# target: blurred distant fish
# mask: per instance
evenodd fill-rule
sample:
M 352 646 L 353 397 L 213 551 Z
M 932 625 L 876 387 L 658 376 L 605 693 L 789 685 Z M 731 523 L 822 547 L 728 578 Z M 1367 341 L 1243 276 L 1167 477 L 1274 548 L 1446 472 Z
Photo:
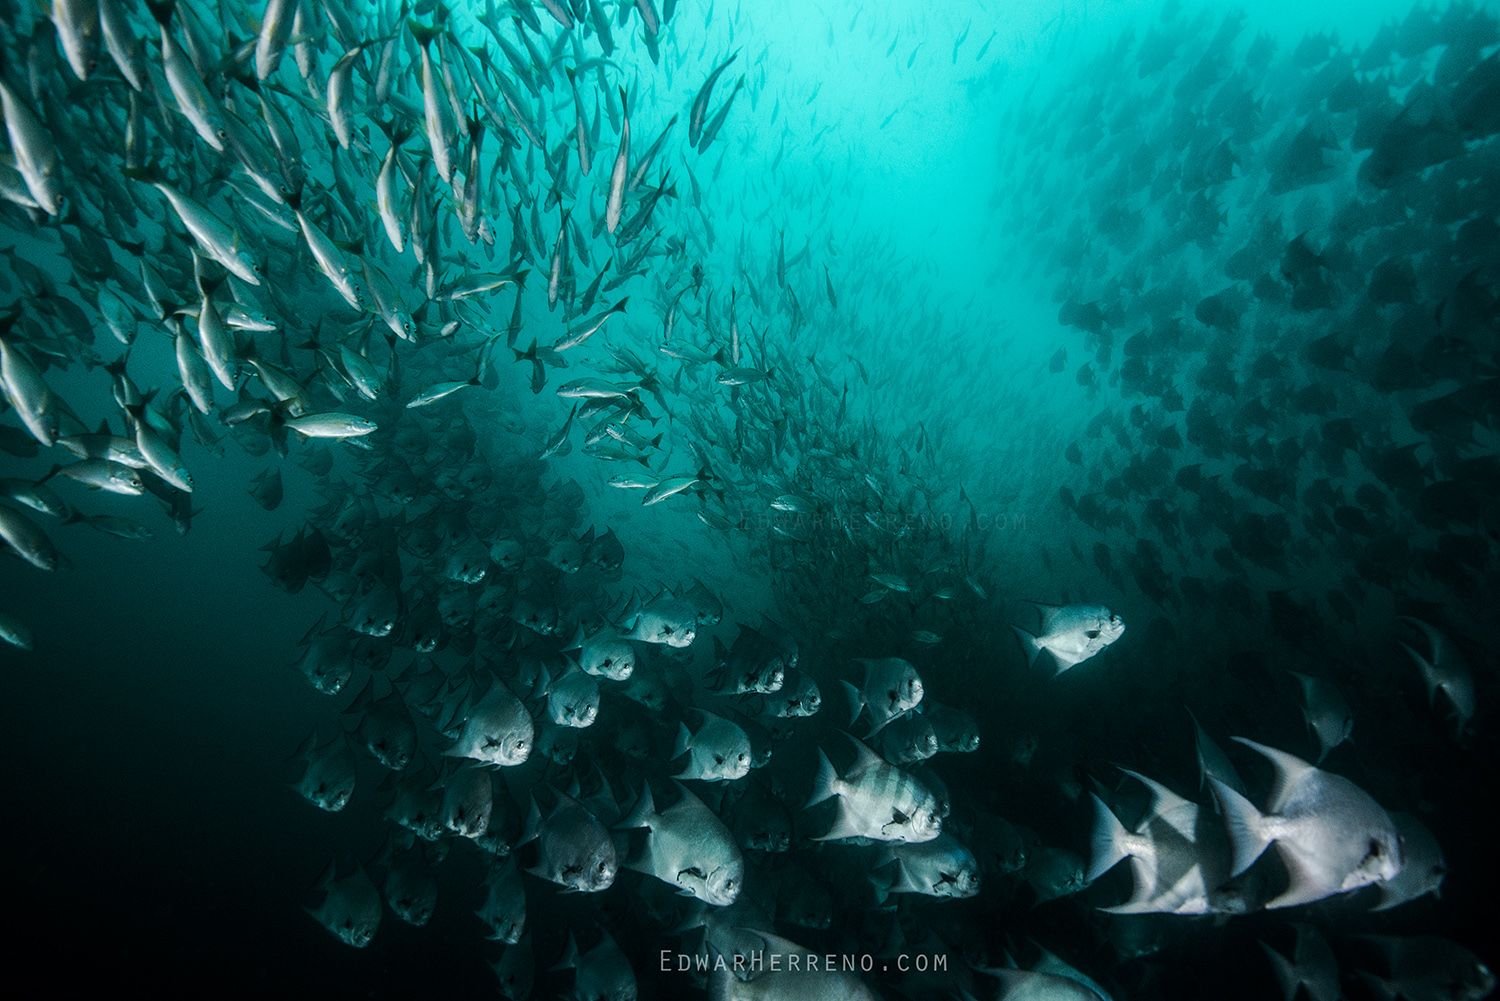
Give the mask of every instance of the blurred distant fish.
M 342 731 L 325 744 L 319 747 L 315 731 L 298 748 L 294 759 L 304 762 L 303 775 L 291 788 L 320 809 L 330 812 L 343 811 L 353 793 L 356 779 L 356 762 L 351 744 Z
M 268 511 L 274 510 L 280 505 L 283 498 L 283 486 L 280 469 L 270 469 L 258 474 L 250 491 L 252 496 L 261 507 Z
M 1426 622 L 1404 615 L 1401 619 L 1422 632 L 1427 640 L 1428 654 L 1425 656 L 1412 646 L 1403 642 L 1402 646 L 1421 673 L 1429 695 L 1429 703 L 1435 707 L 1437 693 L 1441 690 L 1447 699 L 1454 715 L 1456 733 L 1461 734 L 1474 714 L 1476 706 L 1473 675 L 1465 657 L 1453 642 L 1440 631 Z
M 362 866 L 358 866 L 354 872 L 342 878 L 337 877 L 336 862 L 331 862 L 317 883 L 317 889 L 325 894 L 323 901 L 315 908 L 307 908 L 308 912 L 342 942 L 356 948 L 365 948 L 370 944 L 379 927 L 383 907 L 380 895 Z
M 1350 739 L 1353 727 L 1352 711 L 1337 689 L 1327 680 L 1289 671 L 1293 678 L 1297 680 L 1302 690 L 1303 700 L 1303 712 L 1308 728 L 1319 742 L 1319 764 L 1333 748 Z

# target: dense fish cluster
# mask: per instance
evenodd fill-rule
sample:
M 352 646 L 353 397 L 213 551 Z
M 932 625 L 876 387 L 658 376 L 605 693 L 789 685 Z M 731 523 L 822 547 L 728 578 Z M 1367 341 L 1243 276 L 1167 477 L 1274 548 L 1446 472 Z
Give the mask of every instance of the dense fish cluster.
M 1442 604 L 1454 623 L 1474 622 L 1494 594 L 1496 460 L 1494 454 L 1496 301 L 1490 282 L 1497 255 L 1495 158 L 1500 70 L 1491 50 L 1500 39 L 1494 14 L 1456 3 L 1439 14 L 1419 5 L 1401 25 L 1387 25 L 1366 49 L 1348 52 L 1320 34 L 1282 52 L 1266 34 L 1250 38 L 1243 14 L 1192 17 L 1167 11 L 1142 39 L 1123 39 L 1070 80 L 1066 98 L 1019 105 L 1002 216 L 1031 249 L 1028 270 L 1045 260 L 1060 322 L 1083 332 L 1083 350 L 1060 347 L 1048 366 L 1084 387 L 1098 409 L 1065 455 L 1079 469 L 1057 496 L 1102 542 L 1089 561 L 1166 609 L 1262 609 L 1281 619 L 1326 612 L 1336 626 L 1359 630 L 1368 587 L 1389 591 L 1399 612 Z M 1074 163 L 1088 184 L 1070 184 L 1058 165 Z M 1253 594 L 1271 580 L 1283 596 L 1269 601 Z M 1251 584 L 1250 602 L 1216 599 Z M 1138 73 L 1116 72 L 1133 50 Z M 1460 727 L 1470 708 L 1453 703 Z
M 0 84 L 8 152 L 0 165 L 0 222 L 14 238 L 0 273 L 0 381 L 6 400 L 0 539 L 31 569 L 62 572 L 84 526 L 125 539 L 150 539 L 138 498 L 151 493 L 179 534 L 195 524 L 194 484 L 233 448 L 268 464 L 247 490 L 269 512 L 304 484 L 322 498 L 264 547 L 266 577 L 310 610 L 293 665 L 324 712 L 286 775 L 307 811 L 367 817 L 336 859 L 307 859 L 308 913 L 338 941 L 363 950 L 393 918 L 416 928 L 461 910 L 504 998 L 1120 998 L 1193 997 L 1228 964 L 1247 969 L 1250 994 L 1480 999 L 1496 980 L 1437 909 L 1459 784 L 1423 770 L 1471 774 L 1484 747 L 1496 573 L 1496 339 L 1500 332 L 1500 21 L 1467 4 L 1415 9 L 1360 50 L 1312 35 L 1288 52 L 1238 14 L 1163 11 L 1092 57 L 1062 23 L 1038 41 L 1049 71 L 1032 81 L 992 59 L 967 87 L 1000 126 L 994 276 L 1053 297 L 1067 342 L 1039 361 L 982 305 L 952 306 L 918 290 L 928 267 L 834 210 L 831 122 L 793 139 L 813 178 L 778 174 L 791 122 L 766 173 L 729 186 L 719 172 L 756 143 L 735 116 L 769 120 L 818 98 L 782 88 L 756 12 L 649 0 L 493 0 L 475 7 L 297 0 L 205 7 L 169 0 L 54 0 L 48 12 L 5 6 Z M 857 9 L 844 33 L 891 34 L 887 56 L 981 65 L 997 35 L 978 17 L 947 48 Z M 1027 419 L 1036 380 L 1069 402 L 1064 420 Z M 47 639 L 0 608 L 0 637 L 26 651 Z M 974 365 L 976 329 L 1014 356 Z M 1015 422 L 1008 445 L 983 414 Z

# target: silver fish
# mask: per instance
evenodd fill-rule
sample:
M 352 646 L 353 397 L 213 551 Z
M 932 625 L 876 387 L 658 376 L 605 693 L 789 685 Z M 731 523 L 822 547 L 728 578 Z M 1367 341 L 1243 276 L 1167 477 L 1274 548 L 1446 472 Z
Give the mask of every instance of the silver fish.
M 886 762 L 867 746 L 851 736 L 850 740 L 856 747 L 856 761 L 841 777 L 820 747 L 818 771 L 807 806 L 811 807 L 830 799 L 837 799 L 839 808 L 836 821 L 828 832 L 813 840 L 828 840 L 851 837 L 864 837 L 882 841 L 924 842 L 936 838 L 941 832 L 941 822 L 933 794 L 908 773 Z
M 1041 614 L 1041 629 L 1035 636 L 1018 626 L 1012 626 L 1026 655 L 1028 666 L 1034 665 L 1039 654 L 1045 649 L 1052 654 L 1059 674 L 1094 656 L 1113 643 L 1123 634 L 1125 627 L 1122 619 L 1103 606 L 1091 605 L 1056 606 L 1030 602 Z
M 316 908 L 307 908 L 308 912 L 339 940 L 355 948 L 366 948 L 377 932 L 382 914 L 382 901 L 379 893 L 361 865 L 354 873 L 341 879 L 337 879 L 335 863 L 331 862 L 317 884 L 318 889 L 325 892 L 324 901 Z
M 1233 739 L 1259 752 L 1274 764 L 1276 776 L 1265 814 L 1255 808 L 1247 799 L 1217 780 L 1211 779 L 1230 837 L 1234 859 L 1231 875 L 1241 874 L 1273 843 L 1286 866 L 1290 881 L 1286 891 L 1266 903 L 1267 908 L 1294 906 L 1397 877 L 1405 863 L 1400 836 L 1389 816 L 1370 796 L 1343 777 L 1324 772 L 1290 754 L 1238 737 Z

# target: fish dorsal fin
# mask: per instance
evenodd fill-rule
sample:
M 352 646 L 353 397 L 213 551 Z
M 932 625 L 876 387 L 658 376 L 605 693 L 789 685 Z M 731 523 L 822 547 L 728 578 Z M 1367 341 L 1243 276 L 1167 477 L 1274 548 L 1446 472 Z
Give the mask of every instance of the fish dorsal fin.
M 1241 737 L 1232 737 L 1235 741 L 1253 749 L 1265 756 L 1272 763 L 1276 773 L 1266 811 L 1270 814 L 1280 813 L 1292 792 L 1309 776 L 1319 770 L 1315 766 L 1289 753 L 1272 748 Z
M 1152 803 L 1149 812 L 1151 816 L 1142 818 L 1135 833 L 1142 834 L 1151 818 L 1159 817 L 1190 842 L 1194 839 L 1197 805 L 1175 793 L 1160 783 L 1141 774 L 1121 767 L 1122 772 L 1146 786 L 1152 794 Z
M 313 752 L 317 747 L 317 734 L 315 728 L 298 746 L 290 760 L 306 760 L 310 758 Z
M 1273 972 L 1284 997 L 1290 999 L 1294 999 L 1302 982 L 1294 963 L 1262 940 L 1259 944 L 1273 967 Z
M 628 816 L 615 825 L 615 829 L 624 830 L 642 828 L 653 830 L 660 819 L 660 815 L 655 806 L 649 782 L 643 784 L 642 791 L 632 808 Z
M 673 782 L 679 794 L 679 799 L 664 811 L 659 811 L 663 817 L 668 812 L 679 818 L 690 817 L 716 816 L 703 800 L 690 791 L 687 786 L 673 778 Z
M 1222 749 L 1209 737 L 1192 712 L 1188 710 L 1195 732 L 1195 741 L 1200 777 L 1200 788 L 1207 783 L 1209 778 L 1215 778 L 1237 792 L 1244 794 L 1245 790 L 1243 783 Z
M 1303 673 L 1287 670 L 1286 673 L 1297 680 L 1302 690 L 1304 703 L 1305 706 L 1311 707 L 1319 679 Z
M 856 747 L 856 760 L 854 764 L 849 770 L 848 774 L 862 774 L 873 768 L 885 765 L 885 761 L 866 744 L 846 731 L 844 733 Z
M 309 629 L 299 643 L 299 646 L 309 646 L 317 636 L 321 634 L 326 618 L 326 611 Z
M 1443 634 L 1435 627 L 1424 621 L 1411 616 L 1399 616 L 1400 620 L 1409 624 L 1424 634 L 1429 642 L 1431 654 L 1431 660 L 1435 662 L 1440 659 L 1440 651 L 1443 638 Z
M 1034 944 L 1041 954 L 1041 958 L 1034 964 L 1031 972 L 1053 976 L 1072 981 L 1090 991 L 1103 1001 L 1108 1001 L 1109 995 L 1093 980 L 1033 940 Z
M 1041 625 L 1040 634 L 1045 635 L 1050 632 L 1053 621 L 1062 610 L 1063 606 L 1049 604 L 1033 601 L 1026 601 L 1037 610 L 1041 618 Z
M 519 847 L 528 843 L 538 837 L 543 823 L 542 813 L 534 795 L 531 798 L 527 816 L 521 837 L 516 843 L 515 847 Z
M 1430 705 L 1434 703 L 1436 692 L 1440 684 L 1440 679 L 1436 672 L 1435 666 L 1425 658 L 1414 648 L 1404 642 L 1400 642 L 1400 646 L 1404 649 L 1416 665 L 1422 676 L 1428 691 Z
M 913 880 L 902 861 L 899 857 L 892 855 L 885 865 L 889 867 L 889 871 L 891 878 L 889 892 L 903 891 L 909 891 L 918 884 Z M 895 927 L 899 930 L 899 922 Z
M 740 926 L 735 928 L 735 932 L 754 936 L 760 938 L 766 947 L 766 951 L 775 954 L 785 955 L 807 951 L 803 946 L 769 932 L 747 927 Z
M 350 705 L 343 713 L 350 714 L 367 711 L 374 704 L 374 695 L 375 679 L 372 675 Z

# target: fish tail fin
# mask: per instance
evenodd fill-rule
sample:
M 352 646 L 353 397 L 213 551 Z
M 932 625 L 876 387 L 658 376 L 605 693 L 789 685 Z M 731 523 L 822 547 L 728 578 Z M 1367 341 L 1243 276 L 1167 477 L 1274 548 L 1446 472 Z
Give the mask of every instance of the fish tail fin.
M 1090 793 L 1094 806 L 1095 817 L 1091 841 L 1091 860 L 1085 877 L 1086 881 L 1092 883 L 1132 853 L 1128 840 L 1128 833 L 1116 816 L 1097 794 Z
M 149 184 L 165 181 L 165 176 L 157 162 L 153 161 L 139 167 L 122 167 L 122 173 L 129 178 Z
M 196 283 L 203 298 L 210 299 L 226 281 L 228 277 L 228 271 L 214 279 L 200 274 L 196 276 Z
M 414 20 L 409 19 L 407 23 L 410 30 L 420 46 L 424 49 L 443 32 L 442 27 L 421 25 Z
M 175 12 L 175 0 L 146 0 L 146 6 L 155 20 L 164 27 L 169 27 Z
M 819 763 L 811 794 L 805 808 L 809 808 L 837 796 L 836 785 L 838 778 L 837 773 L 826 753 L 819 747 Z
M 1209 777 L 1223 816 L 1231 845 L 1233 860 L 1231 875 L 1238 876 L 1251 866 L 1269 846 L 1271 840 L 1263 831 L 1263 816 L 1246 798 L 1216 778 Z
M 1013 624 L 1012 628 L 1017 637 L 1026 656 L 1028 668 L 1033 667 L 1042 649 L 1037 637 L 1020 627 Z

